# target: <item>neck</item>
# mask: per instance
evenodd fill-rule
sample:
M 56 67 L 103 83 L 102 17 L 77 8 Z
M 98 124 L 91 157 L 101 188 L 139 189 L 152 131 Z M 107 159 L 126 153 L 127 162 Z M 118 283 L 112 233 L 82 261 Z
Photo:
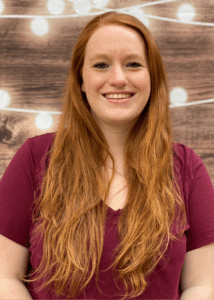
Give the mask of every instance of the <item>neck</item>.
M 124 147 L 130 130 L 136 121 L 137 120 L 134 120 L 126 122 L 114 122 L 113 120 L 108 122 L 104 122 L 103 120 L 97 118 L 92 111 L 92 114 L 94 118 L 101 130 L 104 135 L 109 146 L 109 149 L 115 160 L 115 169 L 118 173 L 124 174 L 123 170 L 124 152 Z M 108 156 L 106 162 L 109 167 L 109 168 L 113 168 L 113 165 L 111 160 Z

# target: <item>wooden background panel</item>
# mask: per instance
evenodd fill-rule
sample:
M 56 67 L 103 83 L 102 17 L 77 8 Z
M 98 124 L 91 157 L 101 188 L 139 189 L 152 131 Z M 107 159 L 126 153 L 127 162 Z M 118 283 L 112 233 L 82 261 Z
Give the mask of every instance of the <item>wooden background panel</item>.
M 31 23 L 33 19 L 17 18 L 0 18 L 0 88 L 8 92 L 11 98 L 10 108 L 59 112 L 61 108 L 61 96 L 68 71 L 71 53 L 77 37 L 82 29 L 93 16 L 78 16 L 74 18 L 47 19 L 49 26 L 49 32 L 43 36 L 36 36 L 31 29 Z M 187 103 L 214 98 L 214 56 L 213 52 L 214 44 L 214 26 L 205 26 L 173 22 L 149 18 L 149 28 L 153 34 L 159 48 L 168 73 L 169 87 L 170 92 L 175 87 L 183 87 L 188 94 Z M 183 143 L 193 149 L 203 159 L 214 186 L 214 102 L 180 107 L 171 107 L 175 142 Z M 35 123 L 36 113 L 1 111 L 0 112 L 0 179 L 7 166 L 18 149 L 28 138 L 57 130 L 57 125 L 60 115 L 52 115 L 55 124 L 47 130 L 40 130 Z M 195 16 L 193 21 L 214 23 L 214 2 L 210 0 L 181 0 L 143 7 L 144 14 L 174 19 L 178 19 L 177 12 L 181 4 L 191 4 L 195 10 Z M 47 8 L 47 0 L 11 0 L 5 1 L 5 8 L 2 15 L 51 15 Z M 117 9 L 154 2 L 147 0 L 121 0 L 115 1 L 111 0 L 105 9 Z M 65 0 L 66 6 L 63 15 L 76 14 L 72 3 Z M 92 13 L 100 10 L 92 9 Z

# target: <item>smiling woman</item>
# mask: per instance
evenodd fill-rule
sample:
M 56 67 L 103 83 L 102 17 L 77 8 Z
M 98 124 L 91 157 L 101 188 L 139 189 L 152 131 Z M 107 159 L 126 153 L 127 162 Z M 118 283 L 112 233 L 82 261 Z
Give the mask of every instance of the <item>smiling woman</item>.
M 2 178 L 0 185 L 0 234 L 29 249 L 32 273 L 20 276 L 20 281 L 27 283 L 27 287 L 33 299 L 180 299 L 182 289 L 188 290 L 191 284 L 204 285 L 207 274 L 200 275 L 205 260 L 200 257 L 206 257 L 206 271 L 213 278 L 213 246 L 203 251 L 203 247 L 214 242 L 214 189 L 203 162 L 193 150 L 182 144 L 173 142 L 173 134 L 169 103 L 169 96 L 166 72 L 159 50 L 151 33 L 139 20 L 129 15 L 109 11 L 92 19 L 82 31 L 73 49 L 70 68 L 63 96 L 63 110 L 57 132 L 34 137 L 27 140 L 17 152 Z M 184 264 L 186 252 L 188 252 L 186 263 Z M 208 284 L 212 286 L 212 280 L 207 280 Z M 183 265 L 182 275 L 180 287 L 181 270 Z M 16 274 L 23 274 L 23 269 Z M 4 257 L 0 250 L 2 262 Z

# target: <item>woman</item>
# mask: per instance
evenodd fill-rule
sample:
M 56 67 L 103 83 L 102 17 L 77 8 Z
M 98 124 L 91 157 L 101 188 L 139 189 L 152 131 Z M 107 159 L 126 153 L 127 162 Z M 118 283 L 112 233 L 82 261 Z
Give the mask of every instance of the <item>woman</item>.
M 31 280 L 20 278 L 25 282 L 30 282 L 28 289 L 34 299 L 180 299 L 181 292 L 187 288 L 186 274 L 190 274 L 186 267 L 181 281 L 181 270 L 187 252 L 214 242 L 214 190 L 210 179 L 202 160 L 187 146 L 173 142 L 173 133 L 169 105 L 168 88 L 165 69 L 157 46 L 153 37 L 147 28 L 137 19 L 129 15 L 109 12 L 93 18 L 82 31 L 73 49 L 70 69 L 64 92 L 64 106 L 57 132 L 28 139 L 18 151 L 4 175 L 0 187 L 1 199 L 14 199 L 19 207 L 14 212 L 13 218 L 19 215 L 19 231 L 7 223 L 8 231 L 4 235 L 29 249 L 31 256 L 30 261 L 32 268 Z M 22 187 L 20 192 L 9 196 L 9 178 L 12 183 Z M 21 181 L 10 179 L 16 167 Z M 25 226 L 25 241 L 17 237 Z M 12 228 L 16 235 L 16 239 L 11 235 Z M 206 231 L 206 238 L 199 236 Z M 8 187 L 6 192 L 3 186 L 5 183 Z M 30 213 L 26 210 L 30 207 Z

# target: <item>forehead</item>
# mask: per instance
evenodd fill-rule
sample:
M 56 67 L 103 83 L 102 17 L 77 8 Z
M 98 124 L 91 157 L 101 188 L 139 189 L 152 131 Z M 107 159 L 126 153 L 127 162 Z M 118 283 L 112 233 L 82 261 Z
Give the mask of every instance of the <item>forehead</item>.
M 110 55 L 130 53 L 136 54 L 145 55 L 145 50 L 146 48 L 145 43 L 141 35 L 135 30 L 126 26 L 116 25 L 106 25 L 99 28 L 93 33 L 88 42 L 86 46 L 86 50 L 85 55 L 89 57 L 102 54 Z

